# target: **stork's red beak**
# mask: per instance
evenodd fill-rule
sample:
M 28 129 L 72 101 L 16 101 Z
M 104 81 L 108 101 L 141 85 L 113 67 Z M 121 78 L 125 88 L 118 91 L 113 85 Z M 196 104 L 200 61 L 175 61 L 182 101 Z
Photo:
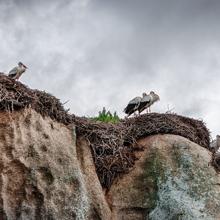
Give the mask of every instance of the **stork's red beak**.
M 23 65 L 27 70 L 28 67 L 23 64 Z

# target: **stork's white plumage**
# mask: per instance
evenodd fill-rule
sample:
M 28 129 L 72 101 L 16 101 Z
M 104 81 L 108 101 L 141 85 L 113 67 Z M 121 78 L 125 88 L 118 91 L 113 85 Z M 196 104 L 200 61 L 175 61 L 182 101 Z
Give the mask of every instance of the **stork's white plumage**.
M 128 115 L 128 117 L 136 111 L 137 111 L 139 106 L 142 99 L 144 97 L 147 95 L 148 94 L 144 93 L 142 95 L 143 97 L 139 97 L 139 96 L 134 98 L 130 101 L 129 102 L 125 109 L 124 108 L 124 112 Z
M 26 71 L 27 67 L 21 62 L 19 62 L 17 67 L 15 67 L 11 70 L 10 71 L 8 75 L 9 77 L 14 79 L 17 80 L 21 77 L 22 74 Z
M 156 102 L 160 100 L 159 94 L 158 96 L 155 92 L 151 91 L 149 95 L 147 95 L 144 97 L 142 99 L 138 108 L 139 114 L 146 109 L 148 113 L 148 109 L 150 112 L 150 106 L 154 104 Z
M 216 139 L 211 142 L 210 145 L 211 151 L 215 153 L 218 152 L 219 154 L 220 146 L 220 135 L 216 135 Z

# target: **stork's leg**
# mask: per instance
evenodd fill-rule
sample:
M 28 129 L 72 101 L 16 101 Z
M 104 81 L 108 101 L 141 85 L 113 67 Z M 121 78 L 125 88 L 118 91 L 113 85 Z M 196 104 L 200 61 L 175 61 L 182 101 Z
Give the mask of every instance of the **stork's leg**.
M 20 75 L 18 74 L 17 73 L 14 79 L 16 80 L 19 80 Z
M 149 113 L 151 113 L 151 108 L 149 106 Z

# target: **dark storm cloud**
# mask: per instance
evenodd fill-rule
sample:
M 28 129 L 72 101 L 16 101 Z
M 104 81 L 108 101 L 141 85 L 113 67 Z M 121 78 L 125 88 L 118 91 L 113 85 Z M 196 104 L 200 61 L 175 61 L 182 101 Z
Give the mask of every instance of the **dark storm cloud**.
M 161 102 L 156 104 L 153 109 L 162 113 L 173 108 L 177 113 L 199 118 L 204 118 L 213 133 L 220 133 L 220 127 L 216 119 L 219 118 L 220 99 L 218 95 L 218 91 L 220 80 L 220 31 L 219 27 L 220 13 L 220 0 L 168 0 L 164 1 L 150 0 L 104 0 L 46 1 L 10 0 L 8 1 L 0 1 L 0 48 L 1 54 L 0 65 L 3 71 L 8 71 L 19 59 L 30 67 L 28 73 L 21 79 L 31 87 L 46 90 L 61 98 L 62 101 L 70 100 L 68 104 L 72 112 L 82 115 L 92 115 L 96 113 L 104 106 L 112 110 L 116 110 L 121 114 L 122 110 L 129 100 L 145 91 L 155 90 L 161 95 Z

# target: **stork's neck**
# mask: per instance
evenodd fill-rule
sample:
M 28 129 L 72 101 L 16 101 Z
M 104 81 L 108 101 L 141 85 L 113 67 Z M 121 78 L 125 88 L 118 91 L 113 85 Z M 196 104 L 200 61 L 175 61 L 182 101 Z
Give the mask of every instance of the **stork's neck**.
M 153 94 L 149 94 L 151 100 L 153 100 L 154 97 Z
M 20 65 L 19 64 L 18 68 L 24 70 L 26 69 L 24 66 Z

